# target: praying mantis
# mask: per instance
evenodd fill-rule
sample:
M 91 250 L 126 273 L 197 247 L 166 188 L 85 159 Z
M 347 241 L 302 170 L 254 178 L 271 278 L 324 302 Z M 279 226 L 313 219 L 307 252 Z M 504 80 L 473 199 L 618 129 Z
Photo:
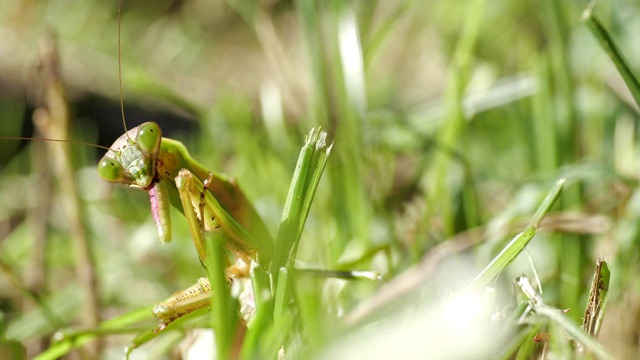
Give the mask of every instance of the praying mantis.
M 227 268 L 227 278 L 247 276 L 249 262 L 259 253 L 262 261 L 269 263 L 273 252 L 273 241 L 264 223 L 235 181 L 225 175 L 208 171 L 191 157 L 182 143 L 163 137 L 160 127 L 156 123 L 148 122 L 128 131 L 117 139 L 99 163 L 98 172 L 103 179 L 112 183 L 120 183 L 148 191 L 151 203 L 151 211 L 160 239 L 164 242 L 171 241 L 171 221 L 168 207 L 172 205 L 182 212 L 186 217 L 201 264 L 206 267 L 207 257 L 204 232 L 217 232 L 224 237 L 227 247 L 235 256 L 237 263 Z M 211 287 L 207 279 L 203 278 L 190 288 L 177 293 L 154 307 L 153 314 L 159 319 L 159 327 L 157 331 L 161 331 L 170 323 L 181 316 L 208 305 L 208 293 Z
M 249 272 L 249 264 L 259 253 L 262 262 L 269 263 L 274 249 L 274 243 L 265 224 L 235 181 L 226 175 L 209 171 L 192 158 L 183 143 L 163 137 L 160 127 L 155 122 L 147 122 L 127 131 L 122 92 L 122 66 L 119 60 L 120 105 L 125 133 L 116 140 L 99 163 L 98 174 L 107 182 L 120 183 L 145 190 L 149 193 L 152 216 L 162 242 L 170 242 L 172 237 L 171 230 L 170 205 L 174 206 L 186 216 L 200 263 L 207 268 L 206 233 L 213 233 L 224 238 L 226 246 L 235 256 L 236 264 L 228 266 L 226 270 L 227 278 L 246 277 Z M 196 284 L 187 289 L 175 293 L 164 301 L 154 306 L 152 313 L 159 321 L 157 332 L 164 330 L 170 323 L 178 318 L 208 305 L 211 286 L 207 278 L 200 278 Z M 118 32 L 120 35 L 121 13 L 121 0 L 118 3 Z M 118 36 L 118 57 L 120 60 L 120 36 Z
M 249 335 L 267 333 L 274 328 L 284 334 L 296 334 L 291 329 L 298 324 L 295 317 L 298 313 L 293 291 L 297 280 L 291 271 L 288 280 L 291 285 L 275 286 L 286 284 L 286 280 L 276 280 L 294 262 L 295 251 L 285 251 L 286 268 L 280 260 L 272 267 L 273 259 L 284 252 L 275 252 L 276 244 L 265 224 L 240 187 L 233 179 L 221 173 L 211 172 L 194 160 L 182 143 L 164 137 L 161 129 L 157 124 L 150 122 L 128 130 L 123 115 L 124 133 L 109 148 L 105 156 L 98 164 L 98 174 L 105 180 L 112 183 L 120 183 L 146 191 L 150 197 L 152 217 L 156 224 L 159 238 L 164 242 L 172 241 L 170 206 L 174 207 L 185 215 L 198 257 L 203 267 L 216 269 L 222 280 L 201 278 L 191 287 L 175 293 L 153 307 L 152 313 L 157 319 L 156 333 L 164 330 L 181 329 L 182 324 L 173 322 L 186 315 L 208 306 L 212 306 L 211 319 L 220 314 L 228 314 L 236 319 L 239 329 L 247 328 L 247 344 L 251 344 Z M 252 323 L 240 324 L 242 320 L 236 311 L 218 311 L 215 307 L 220 301 L 209 299 L 219 294 L 228 295 L 229 291 L 218 291 L 214 285 L 226 286 L 225 278 L 246 277 L 249 273 L 249 262 L 266 269 L 268 300 L 256 299 L 256 309 L 264 309 L 261 314 L 269 314 Z M 231 256 L 227 268 L 213 266 L 208 261 L 207 246 L 210 242 L 207 238 L 212 232 L 223 238 Z M 144 324 L 140 327 L 122 325 L 117 331 L 134 332 L 153 337 L 150 325 Z M 110 324 L 106 321 L 98 324 L 95 334 L 100 336 L 116 330 L 107 328 Z M 154 321 L 145 307 L 142 314 L 144 321 Z M 77 344 L 73 334 L 62 340 L 68 344 Z M 209 327 L 216 329 L 216 342 L 223 332 L 214 324 Z M 270 341 L 277 350 L 281 347 L 277 341 Z M 133 346 L 138 346 L 147 340 L 135 341 Z M 295 225 L 300 231 L 303 226 Z M 257 346 L 255 352 L 262 351 Z M 255 294 L 265 295 L 264 291 Z
M 173 206 L 185 215 L 200 262 L 206 269 L 207 265 L 207 235 L 212 233 L 222 237 L 233 258 L 225 273 L 227 279 L 247 276 L 249 272 L 249 263 L 253 262 L 265 266 L 271 264 L 275 254 L 275 243 L 263 221 L 235 181 L 226 175 L 209 171 L 193 159 L 182 143 L 163 137 L 160 127 L 152 121 L 127 130 L 123 112 L 124 134 L 114 142 L 98 165 L 98 173 L 105 180 L 112 183 L 120 183 L 145 190 L 150 196 L 152 216 L 157 226 L 159 238 L 164 242 L 170 241 L 172 236 L 169 206 Z M 187 314 L 208 306 L 212 285 L 207 278 L 201 278 L 192 287 L 176 293 L 154 306 L 152 313 L 159 320 L 155 333 L 162 331 L 174 321 Z M 279 265 L 270 270 L 280 271 Z

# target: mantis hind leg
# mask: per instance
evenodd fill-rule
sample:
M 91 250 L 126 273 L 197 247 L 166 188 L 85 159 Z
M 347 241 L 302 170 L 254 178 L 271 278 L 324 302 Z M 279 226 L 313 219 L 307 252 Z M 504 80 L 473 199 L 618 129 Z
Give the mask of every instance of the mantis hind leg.
M 155 305 L 152 311 L 153 315 L 159 320 L 158 328 L 153 332 L 157 334 L 162 331 L 172 322 L 183 316 L 209 305 L 211 286 L 208 278 L 200 278 L 197 283 L 188 288 L 175 293 L 165 300 Z

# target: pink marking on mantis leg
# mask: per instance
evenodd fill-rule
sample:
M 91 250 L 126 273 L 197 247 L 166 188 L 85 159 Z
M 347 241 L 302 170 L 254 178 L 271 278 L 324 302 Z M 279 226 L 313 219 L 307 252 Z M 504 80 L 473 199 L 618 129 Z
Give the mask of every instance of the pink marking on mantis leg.
M 161 182 L 154 182 L 148 189 L 148 193 L 150 197 L 151 208 L 152 216 L 157 228 L 161 240 L 166 243 L 171 241 L 170 207 L 167 187 Z

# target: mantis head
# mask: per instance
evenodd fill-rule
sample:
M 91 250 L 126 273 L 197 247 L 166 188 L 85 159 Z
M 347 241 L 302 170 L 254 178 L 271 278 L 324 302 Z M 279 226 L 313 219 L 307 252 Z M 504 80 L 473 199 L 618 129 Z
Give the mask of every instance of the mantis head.
M 146 189 L 151 185 L 155 175 L 155 161 L 160 148 L 162 136 L 160 127 L 155 122 L 147 122 L 128 131 L 114 142 L 110 149 L 100 161 L 98 167 L 98 173 L 105 181 L 115 183 L 121 183 Z

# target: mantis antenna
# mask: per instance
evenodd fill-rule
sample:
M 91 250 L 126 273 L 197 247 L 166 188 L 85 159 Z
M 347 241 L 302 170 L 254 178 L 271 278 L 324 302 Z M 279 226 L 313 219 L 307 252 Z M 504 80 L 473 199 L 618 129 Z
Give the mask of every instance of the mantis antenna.
M 104 146 L 99 145 L 81 141 L 69 140 L 56 139 L 41 137 L 12 136 L 0 135 L 0 140 L 8 140 L 31 141 L 43 141 L 64 143 L 80 145 L 98 148 L 107 150 L 111 150 L 111 148 Z M 122 89 L 121 71 L 120 50 L 120 26 L 121 18 L 120 14 L 122 0 L 118 0 L 118 49 L 119 71 L 120 93 L 120 101 L 123 123 L 127 137 L 129 137 L 124 116 L 124 111 Z
M 99 145 L 81 141 L 69 140 L 56 139 L 37 137 L 12 136 L 6 136 L 2 135 L 0 138 L 2 140 L 14 140 L 37 141 L 41 141 L 56 142 L 72 144 L 81 145 L 98 148 L 107 150 L 111 150 L 111 148 L 104 146 Z
M 118 0 L 118 46 L 117 44 L 118 52 L 118 75 L 119 83 L 120 103 L 123 126 L 126 134 L 129 141 L 133 141 L 129 136 L 125 118 L 124 105 L 123 97 L 122 80 L 122 72 L 121 49 L 121 16 L 122 0 Z
M 124 109 L 122 85 L 122 75 L 121 52 L 121 12 L 122 0 L 118 0 L 118 53 L 119 75 L 118 74 L 119 81 L 120 103 L 123 124 L 126 134 L 130 141 L 134 141 L 129 136 L 126 124 Z M 0 140 L 38 141 L 47 141 L 81 145 L 103 149 L 108 150 L 112 150 L 111 148 L 99 145 L 81 141 L 69 140 L 55 139 L 40 137 L 10 136 L 0 135 Z

